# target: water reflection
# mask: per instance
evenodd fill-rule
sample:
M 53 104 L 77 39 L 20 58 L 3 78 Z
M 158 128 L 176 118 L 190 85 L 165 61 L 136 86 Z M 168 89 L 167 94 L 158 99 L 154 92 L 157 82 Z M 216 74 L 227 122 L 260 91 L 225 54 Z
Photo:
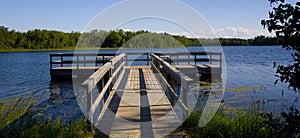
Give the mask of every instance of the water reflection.
M 60 118 L 64 121 L 67 121 L 79 119 L 82 115 L 80 108 L 78 106 L 77 102 L 76 97 L 73 91 L 73 85 L 71 81 L 66 81 L 64 82 L 50 82 L 49 85 L 49 99 L 43 102 L 39 105 L 38 106 L 40 110 L 40 114 L 42 114 L 45 118 L 50 119 L 56 118 Z

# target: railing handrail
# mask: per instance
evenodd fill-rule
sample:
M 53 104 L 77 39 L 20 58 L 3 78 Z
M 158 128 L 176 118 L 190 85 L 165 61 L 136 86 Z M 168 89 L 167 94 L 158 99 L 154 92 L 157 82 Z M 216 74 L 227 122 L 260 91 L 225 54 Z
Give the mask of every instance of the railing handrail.
M 99 80 L 103 78 L 106 73 L 111 69 L 111 63 L 109 62 L 107 63 L 102 66 L 94 73 L 81 84 L 83 86 L 87 86 L 88 88 L 88 92 L 89 94 L 90 90 L 94 88 L 99 81 Z
M 97 64 L 101 63 L 103 65 L 108 62 L 110 60 L 105 58 L 111 58 L 111 56 L 116 57 L 116 56 L 121 54 L 117 53 L 97 53 L 99 54 L 93 53 L 57 53 L 53 54 L 50 54 L 50 73 L 52 77 L 52 70 L 54 69 L 53 66 L 56 65 L 60 65 L 57 67 L 71 66 L 76 66 L 76 69 L 79 69 L 81 63 L 83 66 L 87 66 L 87 64 L 95 64 L 93 65 L 98 66 Z M 66 59 L 63 57 L 72 57 L 72 59 Z M 52 59 L 56 57 L 57 58 L 59 58 L 59 60 L 54 60 Z M 88 57 L 92 57 L 94 59 L 89 59 Z M 83 59 L 79 59 L 79 57 L 83 57 Z M 99 58 L 100 56 L 100 60 Z
M 50 54 L 50 56 L 110 56 L 119 55 L 119 53 L 53 53 L 55 54 Z
M 88 92 L 90 92 L 92 88 L 94 88 L 99 81 L 100 80 L 101 80 L 106 73 L 112 68 L 112 65 L 114 65 L 119 61 L 125 56 L 124 54 L 120 54 L 120 55 L 109 61 L 112 61 L 110 62 L 109 62 L 100 67 L 99 69 L 88 78 L 80 85 L 85 86 L 87 85 L 89 87 Z
M 167 71 L 167 73 L 174 77 L 176 80 L 177 81 L 183 81 L 183 84 L 187 85 L 189 82 L 193 82 L 193 79 L 192 79 L 178 70 L 167 62 L 162 59 L 156 55 L 155 54 L 151 54 L 152 60 L 152 62 L 154 58 L 154 60 L 158 60 L 159 61 L 161 66 Z
M 222 68 L 222 53 L 218 52 L 172 52 L 174 53 L 168 52 L 162 52 L 158 53 L 154 53 L 154 54 L 159 56 L 159 57 L 163 56 L 167 56 L 168 60 L 167 58 L 166 61 L 177 63 L 179 66 L 179 63 L 186 63 L 190 64 L 190 63 L 194 62 L 195 66 L 198 62 L 206 62 L 210 64 L 217 63 L 219 63 L 219 67 Z M 185 56 L 187 56 L 187 58 L 180 59 L 179 57 L 184 55 Z M 202 57 L 205 56 L 207 57 Z M 198 57 L 199 56 L 201 57 Z
M 152 54 L 158 55 L 162 54 L 165 55 L 163 54 L 170 55 L 220 55 L 223 53 L 217 52 L 155 52 Z
M 170 64 L 162 59 L 156 55 L 155 54 L 151 54 L 152 62 L 151 61 L 151 66 L 153 69 L 153 70 L 160 79 L 162 84 L 166 85 L 166 88 L 168 88 L 170 92 L 171 95 L 172 93 L 172 98 L 179 103 L 179 106 L 182 110 L 184 114 L 184 117 L 186 117 L 188 111 L 187 104 L 187 97 L 190 85 L 193 85 L 194 80 L 189 77 L 170 65 Z M 174 85 L 172 89 L 172 87 L 166 79 L 168 79 L 168 77 L 166 77 L 165 73 L 171 76 L 174 80 L 178 82 L 181 82 L 181 86 L 183 91 L 182 96 L 183 100 L 179 99 L 179 95 L 176 94 L 174 90 Z M 172 102 L 174 101 L 172 100 L 169 102 L 174 106 Z
M 85 92 L 87 95 L 87 112 L 90 119 L 90 120 L 94 120 L 92 118 L 95 111 L 100 102 L 103 101 L 105 93 L 110 89 L 113 84 L 115 80 L 115 78 L 118 78 L 124 66 L 123 59 L 125 55 L 123 54 L 121 54 L 110 60 L 111 61 L 105 64 L 101 67 L 93 74 L 86 80 L 80 85 L 84 87 L 85 87 Z M 92 100 L 92 90 L 96 87 L 100 80 L 103 80 L 103 77 L 108 74 L 109 72 L 109 78 L 108 80 L 102 88 L 99 94 L 94 102 Z

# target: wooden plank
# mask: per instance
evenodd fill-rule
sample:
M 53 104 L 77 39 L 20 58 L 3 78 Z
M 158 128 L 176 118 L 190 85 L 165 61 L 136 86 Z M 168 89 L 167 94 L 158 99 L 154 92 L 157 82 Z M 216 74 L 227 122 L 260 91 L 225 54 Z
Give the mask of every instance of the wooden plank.
M 209 64 L 205 65 L 208 66 L 210 68 L 220 68 L 220 67 L 215 65 Z
M 145 78 L 145 81 L 151 83 L 150 87 L 151 91 L 147 90 L 147 94 L 150 108 L 152 123 L 152 130 L 155 136 L 163 135 L 165 133 L 160 130 L 165 130 L 169 128 L 177 128 L 179 125 L 179 123 L 173 108 L 171 104 L 166 96 L 164 91 L 162 89 L 158 80 L 155 76 L 151 69 L 143 69 Z M 157 91 L 152 91 L 152 90 L 156 90 Z M 156 86 L 160 85 L 159 86 L 159 87 Z
M 208 69 L 208 66 L 206 66 L 202 64 L 197 64 L 197 67 L 201 69 Z
M 179 123 L 173 108 L 169 102 L 161 86 L 158 91 L 156 86 L 160 84 L 155 75 L 149 67 L 142 68 L 144 76 L 145 86 L 147 83 L 146 90 L 140 90 L 140 77 L 139 68 L 134 67 L 130 68 L 130 72 L 128 76 L 128 79 L 124 90 L 118 89 L 113 90 L 118 91 L 123 93 L 120 100 L 117 111 L 114 118 L 102 118 L 105 111 L 101 112 L 97 122 L 102 122 L 99 120 L 111 120 L 112 124 L 107 129 L 111 130 L 110 136 L 134 136 L 141 137 L 145 130 L 140 127 L 145 127 L 146 122 L 141 122 L 141 116 L 145 113 L 141 113 L 142 106 L 140 102 L 141 98 L 140 91 L 144 91 L 148 92 L 147 93 L 147 97 L 149 102 L 150 114 L 151 119 L 152 117 L 152 122 L 149 122 L 146 130 L 151 129 L 154 136 L 159 136 L 163 134 L 165 130 L 171 127 L 177 128 L 179 126 L 178 122 Z M 109 101 L 113 98 L 110 96 L 108 100 Z M 108 105 L 107 105 L 103 109 L 107 109 Z M 149 91 L 147 86 L 151 89 Z M 139 124 L 143 123 L 143 126 Z

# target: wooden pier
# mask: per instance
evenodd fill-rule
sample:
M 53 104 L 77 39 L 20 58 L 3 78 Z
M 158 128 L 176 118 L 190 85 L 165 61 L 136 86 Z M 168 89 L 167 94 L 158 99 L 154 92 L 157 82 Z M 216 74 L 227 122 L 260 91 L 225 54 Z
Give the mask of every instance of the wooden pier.
M 91 128 L 94 127 L 105 133 L 111 137 L 159 137 L 167 135 L 178 127 L 185 120 L 188 115 L 188 97 L 193 93 L 191 88 L 197 86 L 199 82 L 195 80 L 197 76 L 201 77 L 202 74 L 221 73 L 222 62 L 220 53 L 193 53 L 187 56 L 181 57 L 184 53 L 133 53 L 127 54 L 108 54 L 104 55 L 96 54 L 92 55 L 88 54 L 72 55 L 75 60 L 75 65 L 67 67 L 63 65 L 71 62 L 64 60 L 64 54 L 51 55 L 51 59 L 50 63 L 61 65 L 55 68 L 51 65 L 51 76 L 56 79 L 60 78 L 60 71 L 64 72 L 63 75 L 69 75 L 66 70 L 73 70 L 73 77 L 83 73 L 83 76 L 90 75 L 77 87 L 78 93 L 82 93 L 82 105 L 86 106 L 86 115 L 90 121 Z M 134 66 L 129 66 L 135 61 L 139 62 L 144 61 L 146 65 Z M 90 60 L 93 56 L 100 57 L 93 60 L 94 66 L 88 66 Z M 134 54 L 138 54 L 141 58 L 134 60 L 129 57 Z M 52 57 L 58 56 L 61 61 L 54 61 Z M 210 63 L 208 64 L 199 64 L 200 61 Z M 219 66 L 211 63 L 218 61 Z M 219 55 L 218 60 L 213 57 Z M 91 71 L 86 73 L 85 69 Z M 208 58 L 202 58 L 208 55 Z M 192 73 L 191 70 L 197 70 Z M 188 64 L 180 64 L 184 62 Z M 95 97 L 95 90 L 97 96 Z

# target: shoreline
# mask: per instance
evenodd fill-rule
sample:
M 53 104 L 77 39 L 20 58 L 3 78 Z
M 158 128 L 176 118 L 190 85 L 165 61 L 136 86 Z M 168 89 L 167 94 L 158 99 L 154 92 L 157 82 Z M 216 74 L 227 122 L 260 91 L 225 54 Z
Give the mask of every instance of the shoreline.
M 121 49 L 119 48 L 90 48 L 92 47 L 84 48 L 79 48 L 77 49 L 76 48 L 77 47 L 69 47 L 65 48 L 51 49 L 0 49 L 0 53 L 18 52 L 49 52 L 54 51 L 52 52 L 57 51 L 68 51 L 72 50 L 74 51 L 75 49 L 77 50 L 120 50 Z M 223 47 L 260 47 L 260 46 L 220 46 Z M 136 49 L 134 48 L 122 48 L 121 50 L 132 49 Z M 197 47 L 195 46 L 185 46 L 188 47 Z M 282 46 L 280 45 L 271 45 L 274 46 Z M 266 45 L 267 48 L 270 45 Z M 262 46 L 261 47 L 265 47 L 266 46 Z M 198 46 L 201 47 L 203 46 Z M 215 46 L 210 46 L 213 47 Z M 205 45 L 204 47 L 206 47 Z M 209 45 L 208 47 L 210 47 Z M 142 49 L 144 49 L 143 47 Z
M 44 52 L 59 51 L 68 51 L 73 50 L 74 52 L 75 48 L 77 50 L 117 50 L 120 48 L 99 48 L 101 49 L 97 48 L 81 48 L 77 49 L 74 47 L 69 47 L 71 48 L 67 48 L 53 49 L 0 49 L 0 53 L 18 52 Z

